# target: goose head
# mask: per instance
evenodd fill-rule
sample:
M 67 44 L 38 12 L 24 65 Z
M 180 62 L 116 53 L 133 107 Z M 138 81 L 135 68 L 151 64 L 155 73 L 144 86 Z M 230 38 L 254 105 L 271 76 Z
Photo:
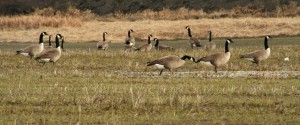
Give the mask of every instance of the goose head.
M 188 59 L 194 62 L 196 62 L 196 59 L 195 58 L 188 55 L 185 55 L 181 56 L 182 61 L 183 60 Z
M 231 40 L 233 39 L 227 39 L 226 42 L 230 44 L 230 43 L 234 43 L 235 42 Z
M 209 36 L 213 33 L 210 31 L 208 31 Z
M 266 39 L 270 39 L 272 37 L 268 35 L 265 36 Z
M 134 32 L 131 28 L 128 32 L 132 33 L 133 32 Z
M 190 29 L 190 27 L 188 26 L 186 26 L 185 29 Z
M 156 38 L 152 39 L 156 42 L 159 40 Z
M 61 34 L 57 34 L 56 37 L 56 38 L 61 39 L 63 39 L 63 36 Z
M 41 35 L 44 36 L 49 34 L 46 32 L 42 32 Z

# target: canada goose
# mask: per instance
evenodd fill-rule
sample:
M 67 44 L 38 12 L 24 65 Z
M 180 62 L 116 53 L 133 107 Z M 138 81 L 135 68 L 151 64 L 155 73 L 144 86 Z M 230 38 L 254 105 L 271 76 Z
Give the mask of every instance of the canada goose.
M 42 32 L 40 35 L 39 40 L 39 44 L 37 44 L 31 45 L 23 49 L 16 51 L 17 55 L 18 55 L 21 54 L 19 55 L 29 56 L 31 60 L 33 58 L 34 58 L 42 52 L 43 52 L 44 48 L 43 40 L 43 36 L 48 35 L 46 32 Z
M 56 48 L 53 48 L 48 50 L 37 57 L 36 58 L 37 61 L 44 64 L 47 62 L 52 62 L 53 64 L 60 58 L 61 54 L 61 45 L 60 47 L 59 39 L 62 39 L 63 40 L 64 38 L 61 34 L 57 34 L 55 40 L 56 44 Z
M 169 46 L 163 45 L 159 45 L 159 40 L 156 38 L 154 38 L 155 43 L 156 42 L 154 46 L 155 46 L 155 49 L 161 51 L 166 50 L 170 50 L 168 51 L 176 50 L 174 48 Z
M 134 47 L 135 43 L 135 39 L 131 37 L 131 33 L 134 32 L 131 28 L 128 32 L 128 35 L 125 39 L 125 43 L 124 41 L 125 46 L 125 50 L 130 49 L 131 51 L 132 47 Z
M 150 51 L 152 49 L 151 38 L 152 36 L 153 38 L 152 34 L 149 34 L 148 37 L 148 43 L 141 46 L 136 49 L 138 51 Z
M 189 26 L 186 26 L 187 31 L 188 29 L 189 41 L 192 49 L 195 47 L 193 46 L 200 47 L 203 45 L 200 45 L 200 40 L 197 38 L 192 37 L 191 30 Z
M 240 58 L 244 58 L 250 60 L 252 62 L 257 64 L 258 65 L 260 61 L 264 60 L 268 58 L 270 54 L 270 49 L 268 45 L 268 41 L 271 37 L 267 35 L 268 36 L 265 36 L 264 44 L 265 48 L 264 50 L 257 50 L 247 54 L 241 55 L 240 54 Z
M 227 39 L 225 43 L 225 53 L 217 53 L 201 58 L 196 61 L 196 63 L 203 63 L 207 65 L 211 65 L 214 66 L 214 71 L 217 72 L 217 68 L 222 65 L 226 64 L 229 60 L 230 58 L 230 54 L 228 45 L 231 43 L 235 43 L 230 39 Z
M 99 51 L 100 49 L 106 51 L 108 49 L 110 41 L 106 40 L 106 35 L 109 33 L 105 32 L 103 34 L 103 41 L 99 41 L 97 44 L 97 47 Z
M 215 50 L 216 49 L 216 45 L 212 40 L 212 32 L 211 31 L 207 32 L 209 33 L 209 43 L 205 44 L 205 50 L 209 52 Z
M 181 58 L 177 56 L 173 55 L 168 55 L 170 56 L 165 56 L 161 58 L 147 63 L 147 66 L 150 66 L 155 65 L 160 71 L 159 75 L 161 75 L 164 69 L 166 69 L 170 70 L 171 73 L 173 71 L 171 70 L 179 67 L 183 65 L 184 65 L 185 61 L 184 60 L 186 59 L 193 60 L 191 61 L 195 62 L 195 58 L 192 57 L 187 55 L 182 56 Z

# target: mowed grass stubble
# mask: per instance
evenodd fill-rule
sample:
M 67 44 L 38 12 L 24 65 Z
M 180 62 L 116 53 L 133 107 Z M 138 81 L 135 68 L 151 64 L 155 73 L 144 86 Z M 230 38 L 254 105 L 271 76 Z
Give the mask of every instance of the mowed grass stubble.
M 201 78 L 192 76 L 186 77 L 170 78 L 168 74 L 160 77 L 129 77 L 122 75 L 115 71 L 159 72 L 153 67 L 146 67 L 146 62 L 171 54 L 179 55 L 188 54 L 198 58 L 210 54 L 200 50 L 190 51 L 187 41 L 162 41 L 163 43 L 182 49 L 172 52 L 144 52 L 124 53 L 121 44 L 112 44 L 110 51 L 96 51 L 95 43 L 71 43 L 65 45 L 66 51 L 55 65 L 49 64 L 43 65 L 24 57 L 15 55 L 14 49 L 27 45 L 27 43 L 1 43 L 0 62 L 1 67 L 0 76 L 0 94 L 1 98 L 0 105 L 0 121 L 7 124 L 68 124 L 84 123 L 105 124 L 137 124 L 152 123 L 175 124 L 193 123 L 238 124 L 249 123 L 256 124 L 263 123 L 267 124 L 282 123 L 288 123 L 295 124 L 300 122 L 299 116 L 300 106 L 299 98 L 300 92 L 299 77 L 275 78 L 262 77 L 248 78 Z M 263 61 L 259 67 L 248 61 L 239 59 L 237 55 L 259 49 L 263 49 L 263 38 L 255 39 L 233 39 L 236 43 L 230 46 L 232 57 L 227 65 L 219 69 L 223 71 L 250 71 L 254 70 L 263 71 L 280 71 L 284 70 L 299 71 L 299 47 L 296 36 L 290 38 L 273 38 L 269 43 L 271 50 L 271 57 L 267 60 Z M 207 67 L 187 61 L 184 66 L 173 71 L 175 72 L 202 71 L 211 71 L 213 67 Z M 224 39 L 215 39 L 218 44 L 218 49 L 214 52 L 224 52 Z M 290 62 L 284 62 L 283 58 L 289 56 Z

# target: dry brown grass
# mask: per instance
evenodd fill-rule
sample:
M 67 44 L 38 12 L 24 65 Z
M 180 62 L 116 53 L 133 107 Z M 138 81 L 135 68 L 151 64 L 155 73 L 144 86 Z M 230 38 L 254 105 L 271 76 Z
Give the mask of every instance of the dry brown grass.
M 48 8 L 38 9 L 34 11 L 35 12 L 31 14 L 33 15 L 42 16 L 50 17 L 54 16 L 63 17 L 71 17 L 73 19 L 79 19 L 85 21 L 92 20 L 96 20 L 94 19 L 98 16 L 97 15 L 91 12 L 91 10 L 82 11 L 72 6 L 69 7 L 64 11 L 63 12 L 58 10 L 59 11 L 52 9 L 54 8 Z
M 78 27 L 82 26 L 83 23 L 81 19 L 77 18 L 67 17 L 53 16 L 49 17 L 45 16 L 33 15 L 26 16 L 22 15 L 24 16 L 18 16 L 8 17 L 8 16 L 0 18 L 0 26 L 2 30 L 9 29 L 15 29 L 13 28 L 22 29 L 27 29 L 43 27 L 60 27 L 65 26 Z
M 133 21 L 140 20 L 148 19 L 153 20 L 176 20 L 191 19 L 212 18 L 223 18 L 228 17 L 226 18 L 247 17 L 294 17 L 299 15 L 300 13 L 300 7 L 297 6 L 297 2 L 291 2 L 286 5 L 278 6 L 277 6 L 275 10 L 271 12 L 265 12 L 263 6 L 255 6 L 250 4 L 250 5 L 242 7 L 240 6 L 235 7 L 231 9 L 223 9 L 217 10 L 210 12 L 205 12 L 204 10 L 200 9 L 201 10 L 188 9 L 183 7 L 176 10 L 172 10 L 168 8 L 164 8 L 164 9 L 160 11 L 156 11 L 150 10 L 149 9 L 135 13 L 130 14 L 126 14 L 119 12 L 112 14 L 107 15 L 103 17 L 99 17 L 101 21 L 102 20 L 107 21 L 107 17 L 110 20 L 119 20 L 117 19 Z
M 284 35 L 288 36 L 293 35 L 299 35 L 300 21 L 300 17 L 279 17 L 282 16 L 293 16 L 299 13 L 300 8 L 296 6 L 296 3 L 291 2 L 289 5 L 283 6 L 277 9 L 277 18 L 249 17 L 248 16 L 262 16 L 264 14 L 249 7 L 237 7 L 233 9 L 216 11 L 209 14 L 201 10 L 190 10 L 183 8 L 176 10 L 165 9 L 158 12 L 147 10 L 133 14 L 124 14 L 118 13 L 111 15 L 101 17 L 97 16 L 90 11 L 81 11 L 73 7 L 69 7 L 65 12 L 57 11 L 51 8 L 47 8 L 36 11 L 30 15 L 26 15 L 9 17 L 0 17 L 0 42 L 28 42 L 37 41 L 39 33 L 43 31 L 53 34 L 60 33 L 65 35 L 68 42 L 79 42 L 96 41 L 100 40 L 104 31 L 111 33 L 109 37 L 113 42 L 123 42 L 129 28 L 135 31 L 133 36 L 140 39 L 145 39 L 147 34 L 151 33 L 156 37 L 169 40 L 178 39 L 187 39 L 187 34 L 185 26 L 189 25 L 192 29 L 193 35 L 202 39 L 207 38 L 207 31 L 211 30 L 213 33 L 213 37 L 257 37 L 265 35 Z M 238 18 L 218 18 L 223 16 L 230 17 L 240 17 Z M 241 17 L 241 15 L 247 16 L 245 17 Z
M 192 29 L 192 33 L 195 37 L 199 37 L 202 39 L 207 39 L 207 31 L 211 30 L 213 33 L 213 37 L 220 37 L 224 38 L 229 37 L 257 37 L 262 36 L 267 34 L 275 36 L 282 35 L 300 35 L 300 17 L 296 17 L 290 18 L 286 17 L 276 18 L 252 18 L 248 17 L 246 18 L 231 18 L 209 19 L 202 19 L 180 20 L 173 21 L 167 20 L 155 20 L 127 21 L 116 21 L 112 22 L 94 21 L 88 21 L 84 23 L 81 27 L 71 27 L 67 26 L 57 27 L 42 27 L 35 29 L 21 30 L 17 29 L 7 30 L 0 30 L 0 42 L 28 42 L 37 41 L 39 35 L 41 31 L 46 31 L 52 34 L 60 33 L 65 35 L 68 42 L 78 42 L 97 41 L 102 39 L 102 32 L 106 31 L 106 32 L 110 33 L 109 39 L 114 40 L 111 42 L 123 42 L 123 41 L 127 34 L 128 29 L 132 28 L 135 32 L 133 34 L 134 37 L 139 38 L 146 39 L 148 33 L 152 33 L 156 37 L 162 39 L 166 39 L 170 40 L 175 39 L 188 39 L 187 32 L 184 26 L 189 25 Z
M 108 22 L 123 21 L 157 20 L 179 20 L 194 19 L 198 19 L 209 18 L 207 19 L 221 18 L 252 17 L 294 17 L 300 15 L 300 7 L 297 6 L 297 2 L 291 2 L 286 5 L 278 6 L 274 12 L 262 12 L 263 8 L 261 7 L 254 7 L 250 5 L 243 7 L 238 6 L 228 10 L 222 9 L 208 13 L 202 10 L 192 10 L 185 8 L 180 8 L 176 10 L 173 10 L 166 8 L 160 11 L 154 11 L 149 9 L 139 12 L 130 14 L 126 14 L 119 12 L 103 16 L 98 16 L 90 11 L 90 10 L 82 11 L 72 6 L 69 7 L 64 11 L 55 10 L 51 8 L 38 9 L 29 15 L 25 16 L 8 16 L 0 17 L 0 29 L 27 29 L 45 27 L 55 27 L 55 28 L 64 26 L 77 27 L 82 26 L 84 22 L 89 21 L 93 21 L 95 20 Z
M 7 29 L 32 29 L 32 28 L 36 29 L 42 27 L 56 27 L 54 28 L 65 26 L 76 27 L 80 27 L 83 25 L 84 21 L 93 20 L 97 17 L 96 15 L 87 10 L 88 11 L 81 11 L 73 7 L 69 7 L 65 12 L 57 11 L 51 8 L 38 9 L 33 13 L 29 15 L 11 16 L 4 16 L 0 17 L 0 29 L 4 30 Z

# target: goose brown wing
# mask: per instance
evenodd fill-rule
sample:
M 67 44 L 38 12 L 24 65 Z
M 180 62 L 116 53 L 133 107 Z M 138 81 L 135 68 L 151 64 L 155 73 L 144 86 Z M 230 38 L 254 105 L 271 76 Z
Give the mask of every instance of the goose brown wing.
M 47 51 L 46 53 L 44 53 L 36 58 L 37 59 L 43 59 L 48 58 L 52 58 L 59 55 L 59 51 L 55 50 L 51 50 Z
M 109 46 L 109 42 L 104 42 L 103 40 L 103 42 L 98 44 L 97 47 L 100 49 L 107 49 Z
M 104 42 L 102 46 L 102 48 L 108 48 L 109 44 L 108 42 Z
M 148 61 L 147 66 L 151 66 L 156 64 L 160 64 L 160 61 L 159 60 L 155 60 L 150 62 L 149 63 Z
M 170 56 L 166 56 L 161 58 L 157 60 L 152 61 L 147 64 L 147 66 L 149 66 L 157 64 L 164 65 L 168 65 L 168 63 L 175 62 L 176 60 L 180 60 L 181 59 L 177 56 L 172 55 Z
M 149 44 L 145 44 L 140 46 L 136 49 L 139 50 L 144 49 L 149 46 Z
M 256 50 L 258 51 L 253 51 L 253 52 L 242 55 L 239 56 L 242 58 L 257 58 L 260 56 L 258 55 L 263 55 L 264 54 L 264 50 Z
M 196 45 L 200 45 L 200 40 L 197 38 L 195 38 L 191 37 L 190 40 L 190 42 Z
M 205 45 L 205 49 L 208 51 L 210 51 L 216 48 L 216 44 L 214 42 L 210 42 Z
M 20 52 L 29 53 L 31 54 L 33 52 L 34 48 L 38 46 L 39 45 L 31 45 L 21 50 L 20 51 Z
M 163 45 L 158 46 L 158 49 L 161 50 L 174 50 L 174 48 L 169 46 Z
M 204 61 L 205 62 L 209 62 L 215 59 L 222 57 L 224 53 L 216 53 L 205 57 L 203 57 L 197 60 L 197 62 Z

